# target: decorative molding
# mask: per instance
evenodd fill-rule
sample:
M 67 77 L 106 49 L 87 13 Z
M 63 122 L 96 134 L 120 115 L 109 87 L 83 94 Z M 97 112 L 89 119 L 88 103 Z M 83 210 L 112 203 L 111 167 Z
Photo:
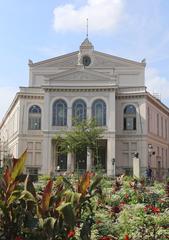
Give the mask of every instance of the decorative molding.
M 36 66 L 45 65 L 50 65 L 50 64 L 55 62 L 56 63 L 60 61 L 62 61 L 62 62 L 67 58 L 69 58 L 70 61 L 70 57 L 75 56 L 77 56 L 79 52 L 80 51 L 77 51 L 67 54 L 56 57 L 49 59 L 37 62 L 32 64 L 32 67 Z
M 115 90 L 115 88 L 109 87 L 111 88 L 104 87 L 106 88 L 101 87 L 93 88 L 94 87 L 88 88 L 61 88 L 63 87 L 59 88 L 53 87 L 48 86 L 48 87 L 46 86 L 44 87 L 43 87 L 46 93 L 47 92 L 114 92 Z
M 136 65 L 141 67 L 145 67 L 145 63 L 141 62 L 139 62 L 127 59 L 120 57 L 119 57 L 105 53 L 104 53 L 98 51 L 94 51 L 94 54 L 97 56 L 101 56 L 110 60 L 110 58 L 112 62 L 117 62 L 119 67 L 120 63 L 124 63 L 126 67 L 127 64 L 128 66 L 131 65 L 135 65 L 136 67 Z
M 145 98 L 146 94 L 141 94 L 140 96 L 140 93 L 136 93 L 132 95 L 119 95 L 121 96 L 117 95 L 116 94 L 116 99 L 120 99 L 118 100 L 125 99 L 138 99 Z

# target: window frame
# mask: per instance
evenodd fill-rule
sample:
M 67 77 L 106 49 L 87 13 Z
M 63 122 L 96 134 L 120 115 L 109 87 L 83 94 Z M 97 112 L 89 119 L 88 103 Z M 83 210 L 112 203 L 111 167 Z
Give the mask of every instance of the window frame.
M 80 123 L 86 120 L 87 118 L 87 107 L 86 102 L 82 99 L 78 99 L 74 101 L 72 107 L 72 124 L 73 126 L 77 124 L 75 123 Z M 83 111 L 82 116 L 81 118 L 79 113 L 79 116 L 76 115 L 78 115 L 77 113 L 78 109 L 76 108 L 78 104 L 80 105 L 81 103 L 81 109 L 79 109 Z
M 102 127 L 106 126 L 107 120 L 107 107 L 105 101 L 101 99 L 96 99 L 92 104 L 92 118 L 95 119 L 97 126 L 101 126 Z M 98 112 L 100 111 L 99 108 L 97 109 L 98 106 L 96 105 L 98 105 L 101 104 L 101 114 Z M 101 119 L 98 120 L 100 121 L 97 121 L 98 117 L 100 117 L 99 114 L 101 115 Z
M 68 109 L 66 101 L 62 99 L 58 99 L 56 100 L 55 100 L 52 106 L 52 126 L 67 126 L 67 109 Z M 62 111 L 59 105 L 58 107 L 59 103 L 60 104 L 62 104 Z M 63 114 L 63 116 L 58 116 L 60 115 L 58 114 Z M 60 109 L 58 109 L 59 107 Z M 60 110 L 60 113 L 59 112 Z
M 125 106 L 123 110 L 123 130 L 126 131 L 136 131 L 137 129 L 137 122 L 136 124 L 137 117 L 137 113 L 136 108 L 133 104 L 129 104 Z M 132 107 L 132 110 L 129 109 Z
M 42 114 L 41 107 L 37 105 L 33 104 L 35 105 L 31 105 L 29 108 L 28 115 L 28 130 L 41 130 L 41 124 Z

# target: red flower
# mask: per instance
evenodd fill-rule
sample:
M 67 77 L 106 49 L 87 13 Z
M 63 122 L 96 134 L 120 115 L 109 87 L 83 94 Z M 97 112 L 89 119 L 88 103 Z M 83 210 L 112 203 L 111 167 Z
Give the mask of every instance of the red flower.
M 107 236 L 103 236 L 98 239 L 99 240 L 113 240 L 112 237 Z
M 115 206 L 113 207 L 112 208 L 112 212 L 117 213 L 119 213 L 121 210 L 119 206 Z
M 129 194 L 125 194 L 125 198 L 128 199 L 129 198 Z
M 126 203 L 123 201 L 120 202 L 120 207 L 123 207 Z
M 127 233 L 124 237 L 124 240 L 129 240 L 129 237 Z
M 151 213 L 158 214 L 160 211 L 161 210 L 157 207 L 151 205 L 147 205 L 146 207 L 145 205 L 144 211 L 147 213 Z
M 75 234 L 75 230 L 70 230 L 67 235 L 68 238 L 70 238 L 74 236 Z
M 101 224 L 103 222 L 99 220 L 98 221 L 97 219 L 96 224 Z
M 158 214 L 160 211 L 161 210 L 157 207 L 153 207 L 152 210 L 152 211 L 154 214 Z
M 14 239 L 17 240 L 24 240 L 22 237 L 18 236 Z

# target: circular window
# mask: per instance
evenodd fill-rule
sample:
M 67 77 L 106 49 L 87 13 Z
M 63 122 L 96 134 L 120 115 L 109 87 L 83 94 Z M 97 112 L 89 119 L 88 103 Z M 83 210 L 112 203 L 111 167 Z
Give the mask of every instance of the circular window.
M 91 58 L 88 56 L 84 56 L 83 59 L 83 65 L 85 66 L 89 66 L 91 62 Z

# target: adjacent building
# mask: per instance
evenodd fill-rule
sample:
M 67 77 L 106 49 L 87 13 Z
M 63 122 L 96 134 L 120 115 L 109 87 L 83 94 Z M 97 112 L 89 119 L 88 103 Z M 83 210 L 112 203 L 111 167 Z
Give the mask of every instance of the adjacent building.
M 20 88 L 0 125 L 1 160 L 3 160 L 7 152 L 17 157 L 27 148 L 28 150 L 28 159 L 26 163 L 26 171 L 32 173 L 37 173 L 48 174 L 60 166 L 61 170 L 73 171 L 77 168 L 91 170 L 96 163 L 92 159 L 91 153 L 88 149 L 82 154 L 76 154 L 68 153 L 67 155 L 59 154 L 57 143 L 54 139 L 55 134 L 61 130 L 70 131 L 73 126 L 73 119 L 78 117 L 79 121 L 89 118 L 94 118 L 99 126 L 103 127 L 105 131 L 103 139 L 99 143 L 99 160 L 108 175 L 112 175 L 115 160 L 116 173 L 120 173 L 126 171 L 130 172 L 132 168 L 134 152 L 138 152 L 141 164 L 142 175 L 149 164 L 153 170 L 154 176 L 162 177 L 168 175 L 169 163 L 169 109 L 159 100 L 146 91 L 145 82 L 145 61 L 137 62 L 96 51 L 87 37 L 82 43 L 78 51 L 54 58 L 34 63 L 29 59 L 29 86 Z

